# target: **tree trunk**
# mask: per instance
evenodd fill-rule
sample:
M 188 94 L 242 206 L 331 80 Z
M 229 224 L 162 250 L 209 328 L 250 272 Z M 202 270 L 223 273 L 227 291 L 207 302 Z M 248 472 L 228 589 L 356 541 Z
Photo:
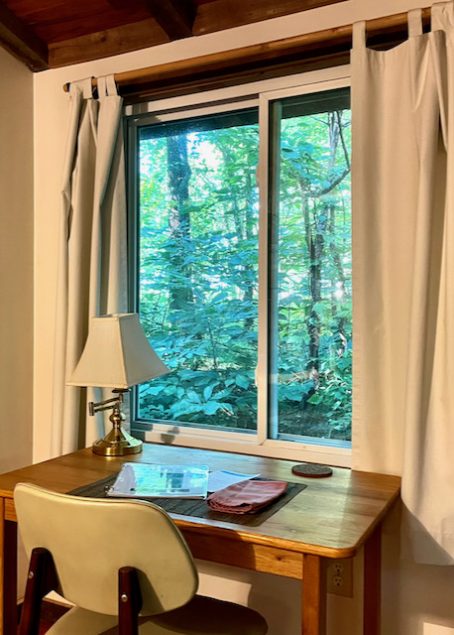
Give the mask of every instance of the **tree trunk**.
M 253 236 L 253 206 L 253 197 L 254 185 L 252 181 L 250 173 L 246 166 L 245 182 L 240 184 L 240 189 L 234 179 L 230 179 L 231 213 L 232 214 L 236 233 L 238 240 L 238 244 L 241 248 L 243 241 L 249 241 Z M 242 286 L 243 296 L 243 300 L 246 306 L 250 306 L 252 302 L 255 283 L 253 273 L 253 267 L 246 262 L 242 265 L 243 277 Z M 227 147 L 223 147 L 221 150 L 226 168 L 228 169 L 229 165 L 235 165 L 235 159 L 233 154 Z M 244 321 L 244 328 L 247 332 L 251 330 L 254 324 L 254 317 L 247 317 Z M 244 209 L 240 208 L 244 204 Z M 228 227 L 227 221 L 225 226 Z
M 171 314 L 177 311 L 186 310 L 189 304 L 193 304 L 194 300 L 192 285 L 192 269 L 188 257 L 192 252 L 189 201 L 189 183 L 191 173 L 188 160 L 187 140 L 185 135 L 167 137 L 168 180 L 170 195 L 170 208 L 169 219 L 171 243 L 169 251 L 169 258 L 171 275 L 170 294 L 170 308 Z M 178 318 L 174 314 L 173 321 Z
M 322 270 L 321 264 L 325 246 L 325 234 L 327 222 L 327 216 L 324 209 L 320 210 L 314 209 L 314 221 L 310 239 L 309 253 L 310 257 L 309 275 L 311 296 L 311 304 L 308 323 L 309 343 L 309 351 L 308 370 L 319 370 L 320 328 L 320 319 L 317 310 L 317 305 L 322 299 L 322 288 L 321 284 Z
M 342 133 L 340 114 L 336 112 L 327 113 L 327 122 L 330 151 L 327 169 L 328 173 L 328 185 L 316 193 L 312 192 L 309 197 L 306 188 L 306 180 L 300 178 L 299 183 L 302 194 L 304 223 L 305 223 L 306 242 L 309 256 L 309 268 L 308 272 L 310 295 L 311 296 L 307 324 L 309 339 L 309 353 L 306 371 L 319 370 L 320 360 L 320 320 L 317 310 L 317 305 L 322 299 L 322 260 L 325 255 L 325 237 L 328 229 L 332 226 L 331 217 L 334 207 L 328 203 L 323 203 L 323 197 L 331 192 L 343 179 L 350 170 L 349 162 L 340 176 L 335 174 L 336 153 L 340 141 L 345 149 Z M 341 266 L 340 259 L 336 262 L 336 254 L 333 254 L 336 264 Z
M 254 236 L 253 230 L 254 226 L 253 209 L 253 199 L 254 185 L 251 179 L 251 174 L 248 170 L 246 177 L 246 199 L 245 222 L 245 237 L 248 243 L 248 245 Z M 246 263 L 245 268 L 245 275 L 244 300 L 247 306 L 252 306 L 255 283 L 254 278 L 252 265 Z M 246 331 L 250 331 L 253 327 L 255 319 L 254 317 L 245 318 L 244 327 Z

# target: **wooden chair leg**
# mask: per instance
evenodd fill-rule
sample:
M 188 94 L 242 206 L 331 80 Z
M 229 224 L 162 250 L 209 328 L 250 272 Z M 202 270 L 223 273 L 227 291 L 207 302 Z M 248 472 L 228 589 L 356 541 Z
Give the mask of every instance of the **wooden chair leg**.
M 18 620 L 17 597 L 17 524 L 12 521 L 4 521 L 3 526 L 3 546 L 1 534 L 0 537 L 0 551 L 3 555 L 3 573 L 0 565 L 0 575 L 3 579 L 0 582 L 0 633 L 15 633 L 17 630 Z M 3 607 L 3 620 L 1 619 L 2 609 Z M 2 529 L 0 526 L 0 535 Z
M 118 591 L 119 635 L 138 635 L 138 616 L 142 606 L 142 600 L 137 570 L 132 567 L 122 567 L 118 573 Z
M 48 593 L 58 587 L 58 580 L 52 556 L 48 550 L 43 548 L 35 548 L 32 552 L 29 567 L 24 599 L 21 616 L 19 631 L 19 635 L 38 635 L 39 631 L 39 627 L 41 604 L 42 598 Z

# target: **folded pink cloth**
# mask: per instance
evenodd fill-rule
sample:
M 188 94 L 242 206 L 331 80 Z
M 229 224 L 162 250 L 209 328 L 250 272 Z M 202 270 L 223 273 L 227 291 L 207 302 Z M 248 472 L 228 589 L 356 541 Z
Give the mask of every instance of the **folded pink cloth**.
M 281 481 L 247 480 L 227 487 L 211 494 L 207 499 L 208 504 L 213 510 L 222 512 L 239 514 L 256 512 L 268 505 L 283 494 L 287 489 L 287 482 Z

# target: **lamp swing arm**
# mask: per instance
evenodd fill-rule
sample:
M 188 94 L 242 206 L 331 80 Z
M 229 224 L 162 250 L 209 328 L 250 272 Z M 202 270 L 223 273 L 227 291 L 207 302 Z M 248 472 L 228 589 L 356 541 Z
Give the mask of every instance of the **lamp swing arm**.
M 98 402 L 94 402 L 92 401 L 88 402 L 88 410 L 90 416 L 94 416 L 95 413 L 111 409 L 112 408 L 119 407 L 120 404 L 124 402 L 124 392 L 128 392 L 128 389 L 123 391 L 118 391 L 117 396 Z

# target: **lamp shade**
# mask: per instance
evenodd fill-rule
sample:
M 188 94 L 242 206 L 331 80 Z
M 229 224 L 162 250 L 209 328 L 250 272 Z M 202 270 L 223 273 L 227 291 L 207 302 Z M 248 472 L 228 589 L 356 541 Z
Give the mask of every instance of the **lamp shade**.
M 140 324 L 138 314 L 134 313 L 106 315 L 92 318 L 86 343 L 82 355 L 67 384 L 69 385 L 124 389 L 170 372 L 150 346 L 143 330 Z

